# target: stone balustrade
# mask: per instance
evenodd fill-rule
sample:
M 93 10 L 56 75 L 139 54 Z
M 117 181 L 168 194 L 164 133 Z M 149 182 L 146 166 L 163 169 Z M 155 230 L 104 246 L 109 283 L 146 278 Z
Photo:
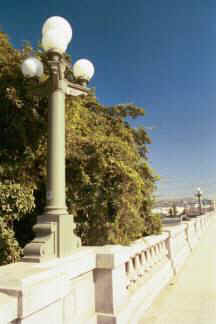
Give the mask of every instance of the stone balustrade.
M 57 324 L 136 324 L 143 313 L 150 306 L 154 299 L 180 269 L 191 252 L 198 243 L 209 224 L 214 218 L 214 211 L 174 226 L 163 227 L 163 232 L 159 235 L 151 235 L 135 241 L 130 246 L 108 245 L 101 247 L 82 247 L 74 251 L 72 256 L 39 264 L 22 262 L 0 267 L 0 324 L 32 324 L 36 323 Z
M 127 278 L 126 283 L 126 288 L 128 289 L 133 288 L 137 281 L 142 278 L 148 275 L 157 266 L 162 263 L 166 259 L 168 255 L 168 251 L 166 242 L 168 237 L 168 233 L 164 233 L 160 235 L 153 235 L 136 241 L 128 248 L 130 252 L 129 253 L 129 260 L 125 263 L 126 277 Z

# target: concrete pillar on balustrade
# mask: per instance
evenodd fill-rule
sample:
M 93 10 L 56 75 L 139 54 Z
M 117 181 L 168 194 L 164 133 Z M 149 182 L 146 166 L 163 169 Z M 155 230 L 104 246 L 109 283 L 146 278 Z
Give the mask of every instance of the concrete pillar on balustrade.
M 216 200 L 212 200 L 211 203 L 212 210 L 215 211 L 216 209 Z
M 165 231 L 169 233 L 169 236 L 167 241 L 168 257 L 170 259 L 174 273 L 175 274 L 177 273 L 184 263 L 185 259 L 186 259 L 190 252 L 186 237 L 187 237 L 186 230 L 186 226 L 184 223 L 172 228 L 166 228 Z
M 126 301 L 128 296 L 127 284 L 126 263 L 130 260 L 133 264 L 132 260 L 128 254 L 126 249 L 123 250 L 121 246 L 116 246 L 107 246 L 101 247 L 96 249 L 96 263 L 97 267 L 94 272 L 95 288 L 95 301 L 96 311 L 98 314 L 98 323 L 105 323 L 109 324 L 116 323 L 117 316 L 121 308 Z M 130 266 L 134 266 L 131 263 Z

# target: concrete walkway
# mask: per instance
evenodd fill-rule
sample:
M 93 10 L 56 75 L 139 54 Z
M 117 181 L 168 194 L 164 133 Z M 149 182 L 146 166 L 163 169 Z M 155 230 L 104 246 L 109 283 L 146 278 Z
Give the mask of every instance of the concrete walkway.
M 168 287 L 164 289 L 140 321 L 139 324 L 216 324 L 216 220 L 214 220 L 202 237 L 198 244 L 175 279 L 170 283 Z

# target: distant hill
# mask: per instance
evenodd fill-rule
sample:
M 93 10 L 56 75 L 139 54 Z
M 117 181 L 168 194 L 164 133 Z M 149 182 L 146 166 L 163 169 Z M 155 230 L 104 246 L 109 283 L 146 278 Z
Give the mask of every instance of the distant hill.
M 196 197 L 185 197 L 187 198 L 172 199 L 168 199 L 160 200 L 156 201 L 155 207 L 157 208 L 160 207 L 169 207 L 175 204 L 176 206 L 183 207 L 186 205 L 191 205 L 197 203 L 197 201 Z M 205 205 L 210 203 L 212 201 L 208 199 L 203 199 L 203 204 Z

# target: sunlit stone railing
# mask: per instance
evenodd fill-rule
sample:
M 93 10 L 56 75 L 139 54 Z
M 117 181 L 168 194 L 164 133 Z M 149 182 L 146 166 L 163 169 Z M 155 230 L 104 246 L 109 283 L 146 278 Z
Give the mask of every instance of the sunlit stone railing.
M 91 248 L 79 248 L 72 256 L 65 258 L 39 264 L 35 263 L 18 263 L 0 267 L 0 324 L 46 324 L 50 323 L 55 324 L 66 324 L 73 323 L 97 324 L 97 315 L 95 312 L 95 287 L 93 277 L 93 272 L 96 266 L 95 254 Z
M 168 237 L 168 233 L 164 233 L 155 237 L 154 235 L 135 241 L 129 248 L 129 260 L 125 264 L 126 278 L 126 288 L 129 289 L 135 285 L 139 279 L 145 278 L 145 276 L 151 272 L 154 268 L 160 264 L 167 258 L 168 254 L 167 244 L 166 241 Z
M 55 260 L 41 264 L 19 263 L 0 267 L 0 324 L 30 324 L 39 323 L 68 324 L 72 323 L 77 324 L 137 324 L 141 315 L 152 303 L 154 299 L 179 270 L 190 253 L 201 240 L 202 236 L 214 218 L 214 211 L 174 226 L 164 226 L 162 234 L 148 236 L 135 241 L 130 246 L 110 245 L 99 247 L 83 247 L 74 251 L 73 255 L 67 258 Z
M 186 229 L 187 225 L 183 223 L 184 224 L 179 224 L 178 226 L 174 226 L 169 228 L 168 227 L 163 229 L 169 234 L 168 244 L 169 258 L 171 261 L 174 273 L 176 273 L 183 264 L 186 258 L 190 252 L 190 248 L 188 244 L 187 237 L 187 233 Z

